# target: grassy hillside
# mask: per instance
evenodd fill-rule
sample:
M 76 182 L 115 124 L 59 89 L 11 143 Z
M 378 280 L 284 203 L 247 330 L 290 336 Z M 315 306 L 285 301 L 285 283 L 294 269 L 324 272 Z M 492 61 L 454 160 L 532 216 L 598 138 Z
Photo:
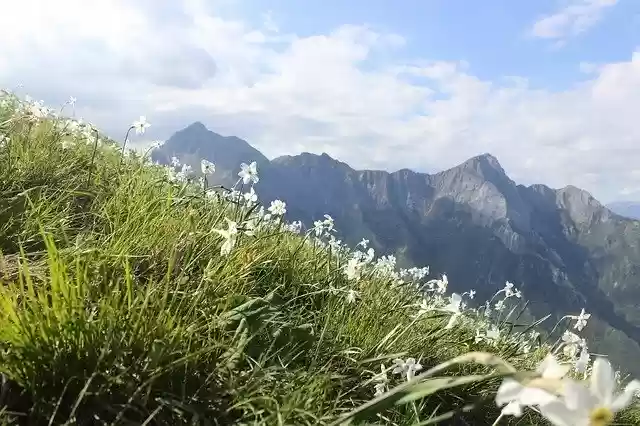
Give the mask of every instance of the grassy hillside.
M 6 424 L 289 424 L 335 424 L 352 419 L 358 424 L 492 424 L 501 414 L 494 395 L 505 374 L 526 380 L 519 371 L 531 370 L 551 350 L 573 367 L 577 357 L 574 346 L 555 342 L 557 337 L 533 336 L 531 324 L 519 324 L 518 314 L 524 305 L 513 288 L 506 287 L 484 309 L 467 308 L 471 295 L 448 295 L 444 277 L 429 277 L 425 268 L 396 271 L 393 257 L 378 257 L 363 246 L 350 250 L 335 240 L 331 218 L 325 218 L 312 230 L 300 230 L 296 224 L 284 224 L 277 213 L 285 206 L 259 206 L 249 196 L 250 181 L 230 193 L 200 181 L 201 171 L 153 166 L 141 155 L 126 152 L 92 128 L 5 93 L 0 96 L 0 374 L 0 419 Z M 503 416 L 499 423 L 542 424 L 543 420 L 531 409 L 522 418 Z M 617 417 L 618 423 L 638 424 L 640 417 L 633 407 Z M 566 321 L 557 328 L 559 334 L 576 321 Z

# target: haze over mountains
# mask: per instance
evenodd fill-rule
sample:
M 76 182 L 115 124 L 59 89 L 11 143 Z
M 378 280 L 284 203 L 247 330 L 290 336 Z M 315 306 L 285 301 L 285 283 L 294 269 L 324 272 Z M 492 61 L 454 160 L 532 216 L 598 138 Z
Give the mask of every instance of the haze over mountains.
M 352 245 L 366 237 L 379 254 L 395 254 L 402 265 L 430 266 L 432 275 L 448 274 L 451 291 L 462 292 L 475 288 L 478 301 L 488 300 L 508 279 L 521 289 L 529 303 L 528 312 L 537 318 L 553 314 L 546 324 L 552 327 L 561 315 L 579 313 L 582 308 L 593 314 L 589 327 L 582 334 L 590 340 L 592 351 L 610 354 L 614 362 L 637 374 L 640 368 L 635 361 L 640 355 L 640 247 L 640 222 L 620 216 L 601 204 L 587 192 L 572 186 L 556 190 L 543 185 L 522 186 L 511 180 L 494 156 L 487 154 L 476 156 L 454 168 L 434 174 L 416 173 L 406 168 L 392 173 L 375 170 L 357 170 L 329 156 L 306 153 L 269 160 L 245 141 L 235 137 L 224 137 L 208 130 L 202 123 L 196 122 L 175 134 L 153 153 L 154 159 L 167 163 L 173 155 L 196 166 L 203 157 L 216 163 L 215 183 L 230 186 L 236 182 L 240 162 L 258 162 L 260 181 L 255 188 L 264 204 L 276 198 L 287 202 L 288 218 L 301 220 L 307 225 L 329 213 L 335 220 L 340 238 Z

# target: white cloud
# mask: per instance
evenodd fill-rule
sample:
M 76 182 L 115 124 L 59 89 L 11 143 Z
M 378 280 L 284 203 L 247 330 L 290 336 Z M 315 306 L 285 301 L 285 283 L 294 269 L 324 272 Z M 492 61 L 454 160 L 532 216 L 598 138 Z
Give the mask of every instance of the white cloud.
M 597 23 L 600 19 L 606 8 L 614 6 L 618 0 L 566 0 L 562 8 L 550 15 L 545 16 L 536 21 L 533 25 L 530 33 L 535 37 L 558 40 L 560 43 L 567 38 L 581 34 Z
M 421 171 L 439 171 L 485 151 L 496 155 L 512 178 L 523 183 L 545 183 L 556 188 L 571 184 L 586 188 L 605 201 L 619 197 L 640 198 L 638 178 L 632 173 L 640 162 L 640 129 L 637 125 L 637 112 L 640 108 L 640 53 L 631 54 L 627 61 L 589 66 L 588 80 L 559 92 L 532 89 L 523 77 L 508 76 L 491 82 L 472 75 L 472 64 L 426 60 L 402 61 L 392 59 L 406 41 L 399 35 L 379 32 L 364 26 L 344 25 L 329 33 L 303 37 L 285 32 L 269 14 L 262 25 L 254 26 L 221 13 L 220 3 L 191 0 L 161 3 L 150 0 L 96 0 L 91 8 L 83 8 L 80 0 L 59 0 L 50 9 L 48 0 L 20 0 L 3 9 L 6 26 L 0 26 L 0 66 L 0 86 L 13 87 L 22 82 L 27 92 L 50 103 L 63 102 L 70 95 L 78 97 L 78 113 L 117 137 L 138 115 L 146 115 L 152 123 L 148 138 L 162 138 L 198 119 L 217 132 L 242 136 L 269 156 L 307 151 L 327 153 L 358 168 L 411 168 Z

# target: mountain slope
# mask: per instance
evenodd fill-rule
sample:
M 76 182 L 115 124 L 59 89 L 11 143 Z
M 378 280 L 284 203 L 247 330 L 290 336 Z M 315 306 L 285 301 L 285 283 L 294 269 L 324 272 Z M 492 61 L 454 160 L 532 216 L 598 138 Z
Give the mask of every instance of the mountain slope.
M 578 313 L 583 307 L 594 314 L 594 319 L 584 335 L 595 342 L 594 349 L 607 347 L 613 361 L 637 372 L 640 368 L 627 361 L 640 355 L 640 315 L 634 307 L 640 302 L 640 288 L 637 281 L 640 262 L 640 223 L 614 214 L 599 203 L 587 192 L 571 186 L 557 190 L 541 185 L 519 186 L 509 178 L 495 157 L 488 154 L 479 155 L 454 168 L 431 175 L 403 169 L 393 173 L 371 170 L 356 170 L 326 155 L 304 154 L 280 157 L 269 161 L 243 141 L 222 145 L 219 141 L 228 139 L 197 127 L 201 139 L 197 140 L 196 133 L 177 133 L 160 149 L 165 153 L 169 151 L 181 158 L 192 155 L 216 162 L 218 173 L 226 179 L 234 179 L 240 162 L 259 161 L 261 179 L 256 189 L 265 202 L 278 198 L 285 201 L 291 218 L 301 219 L 308 225 L 326 213 L 334 217 L 342 238 L 352 244 L 366 237 L 378 251 L 397 255 L 402 265 L 430 265 L 433 274 L 447 273 L 453 291 L 476 290 L 480 301 L 488 300 L 507 280 L 516 283 L 530 302 L 528 312 L 539 318 L 551 312 L 557 319 L 566 313 Z

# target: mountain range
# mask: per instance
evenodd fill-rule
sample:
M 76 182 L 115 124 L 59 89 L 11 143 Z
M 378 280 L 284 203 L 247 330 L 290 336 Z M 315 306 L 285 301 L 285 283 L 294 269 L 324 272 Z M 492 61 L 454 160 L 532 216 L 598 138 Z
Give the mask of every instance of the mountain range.
M 524 187 L 510 179 L 494 156 L 487 154 L 478 155 L 455 167 L 435 174 L 418 173 L 404 168 L 392 173 L 379 170 L 356 170 L 326 154 L 303 153 L 270 160 L 243 139 L 218 135 L 197 122 L 177 132 L 152 154 L 154 160 L 167 164 L 173 155 L 197 167 L 201 158 L 216 163 L 215 184 L 234 185 L 241 162 L 257 161 L 260 176 L 256 189 L 263 203 L 279 198 L 287 203 L 287 215 L 308 225 L 325 214 L 333 216 L 341 239 L 353 245 L 363 238 L 369 239 L 378 254 L 395 254 L 401 266 L 430 266 L 431 275 L 447 274 L 451 291 L 462 292 L 475 289 L 479 301 L 487 300 L 509 280 L 519 287 L 528 301 L 527 312 L 536 319 L 552 313 L 546 324 L 551 328 L 564 314 L 577 314 L 583 308 L 592 314 L 589 326 L 581 334 L 589 340 L 591 352 L 608 354 L 614 363 L 631 373 L 640 374 L 640 366 L 634 361 L 640 357 L 640 254 L 640 222 L 613 212 L 585 191 L 573 186 L 555 189 L 539 184 Z

